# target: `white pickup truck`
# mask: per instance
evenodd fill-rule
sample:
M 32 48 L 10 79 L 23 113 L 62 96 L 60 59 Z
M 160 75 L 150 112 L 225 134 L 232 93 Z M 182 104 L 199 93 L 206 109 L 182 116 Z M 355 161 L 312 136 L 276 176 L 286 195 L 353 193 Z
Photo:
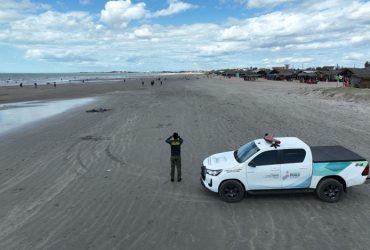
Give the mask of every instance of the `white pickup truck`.
M 341 146 L 327 146 L 311 147 L 298 138 L 288 137 L 268 139 L 257 139 L 246 144 L 237 150 L 211 155 L 204 160 L 201 169 L 201 183 L 208 189 L 214 192 L 218 192 L 222 199 L 227 202 L 237 202 L 242 200 L 246 192 L 251 193 L 265 192 L 304 191 L 316 191 L 317 196 L 322 200 L 328 202 L 335 202 L 339 200 L 343 193 L 348 187 L 363 184 L 366 180 L 369 173 L 369 163 L 364 158 Z

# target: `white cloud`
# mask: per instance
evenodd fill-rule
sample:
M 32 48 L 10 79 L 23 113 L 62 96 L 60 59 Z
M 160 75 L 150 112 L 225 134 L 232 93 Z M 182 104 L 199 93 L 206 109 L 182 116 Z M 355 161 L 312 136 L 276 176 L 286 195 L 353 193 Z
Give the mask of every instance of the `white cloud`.
M 42 49 L 38 48 L 40 49 L 30 49 L 26 51 L 26 53 L 25 57 L 28 59 L 33 59 L 44 60 L 54 62 L 77 62 L 81 63 L 86 62 L 93 62 L 97 60 L 95 59 L 94 59 L 88 55 L 83 55 L 77 51 L 70 50 L 52 49 Z
M 271 62 L 272 61 L 268 58 L 263 58 L 261 61 L 262 64 L 270 64 Z
M 258 38 L 272 36 L 285 36 L 290 35 L 304 31 L 302 28 L 302 24 L 306 22 L 305 20 L 306 16 L 298 13 L 292 13 L 274 12 L 268 14 L 257 17 L 247 19 L 227 28 L 222 31 L 220 39 L 225 40 L 247 40 L 251 38 Z
M 294 1 L 295 0 L 235 0 L 235 2 L 245 5 L 248 8 L 271 8 L 281 4 Z
M 0 7 L 0 24 L 3 23 L 7 23 L 11 21 L 18 20 L 23 18 L 31 13 L 36 13 L 37 11 L 51 9 L 49 8 L 51 7 L 46 4 L 42 4 L 34 3 L 29 0 L 1 0 Z
M 293 0 L 249 0 L 247 6 L 250 8 L 258 8 L 267 7 L 271 7 L 282 4 L 283 3 L 290 2 Z
M 233 21 L 232 25 L 221 30 L 220 39 L 226 41 L 243 41 L 258 48 L 268 48 L 272 51 L 277 50 L 291 49 L 308 50 L 313 49 L 336 48 L 344 47 L 349 44 L 362 45 L 370 39 L 369 32 L 370 18 L 364 23 L 364 13 L 370 12 L 370 4 L 362 2 L 353 1 L 349 4 L 346 0 L 347 5 L 346 9 L 341 8 L 341 3 L 333 8 L 333 0 L 321 2 L 312 1 L 310 6 L 304 4 L 305 8 L 298 7 L 291 10 L 286 10 L 283 12 L 276 11 L 271 13 L 238 21 L 240 22 Z M 355 13 L 359 9 L 362 14 L 354 15 L 348 15 L 348 9 L 351 13 Z M 313 11 L 313 10 L 321 9 L 321 11 Z
M 17 8 L 13 1 L 6 1 L 18 18 L 1 22 L 0 43 L 9 46 L 14 46 L 24 51 L 27 59 L 33 61 L 41 60 L 55 64 L 59 62 L 72 67 L 82 65 L 92 68 L 141 70 L 188 69 L 197 65 L 202 68 L 217 68 L 238 66 L 272 66 L 278 64 L 295 64 L 308 63 L 312 65 L 326 64 L 333 61 L 340 64 L 350 63 L 360 65 L 367 55 L 360 57 L 359 52 L 367 53 L 370 40 L 370 20 L 365 17 L 370 11 L 370 3 L 353 0 L 336 0 L 340 4 L 335 5 L 332 0 L 310 0 L 311 5 L 302 4 L 284 11 L 274 11 L 257 16 L 231 20 L 220 24 L 206 23 L 175 25 L 163 25 L 155 24 L 155 19 L 144 3 L 121 1 L 108 1 L 99 19 L 89 12 L 60 12 L 40 7 L 35 12 L 33 3 L 29 1 L 20 1 L 22 8 Z M 131 26 L 129 21 L 153 18 L 150 23 Z M 113 29 L 111 27 L 125 27 L 125 29 Z M 346 2 L 346 9 L 340 7 Z M 7 10 L 1 4 L 0 10 Z M 347 9 L 354 15 L 348 15 Z
M 183 12 L 193 8 L 196 8 L 197 6 L 184 2 L 176 0 L 168 0 L 168 8 L 164 9 L 154 12 L 153 13 L 146 9 L 146 4 L 142 2 L 135 4 L 130 1 L 132 0 L 111 0 L 106 3 L 105 8 L 101 12 L 101 20 L 111 26 L 116 27 L 125 28 L 131 21 L 135 20 L 151 18 L 155 18 L 164 16 L 168 16 Z
M 219 43 L 208 45 L 203 45 L 198 47 L 199 52 L 201 56 L 215 56 L 226 53 L 232 53 L 232 52 L 240 50 L 240 48 L 237 43 L 233 42 L 222 42 L 224 43 Z
M 342 58 L 345 60 L 348 61 L 354 61 L 365 60 L 368 58 L 365 58 L 364 54 L 356 52 L 352 52 Z
M 351 8 L 350 9 L 346 9 L 347 13 L 351 13 L 348 15 L 347 16 L 347 18 L 351 20 L 358 20 L 364 23 L 369 24 L 370 22 L 370 2 L 368 1 L 364 3 L 362 2 L 358 2 L 349 7 Z
M 136 38 L 143 39 L 148 39 L 152 37 L 152 33 L 150 27 L 151 26 L 146 25 L 141 27 L 140 27 L 134 30 L 133 33 Z
M 187 10 L 194 8 L 196 8 L 196 6 L 191 4 L 176 0 L 170 0 L 168 1 L 169 5 L 166 9 L 160 10 L 150 15 L 153 17 L 167 16 L 171 15 L 186 11 Z
M 105 4 L 105 8 L 101 12 L 101 20 L 106 23 L 112 26 L 117 27 L 126 27 L 130 21 L 139 19 L 144 18 L 147 14 L 147 10 L 144 8 L 146 7 L 145 3 L 140 3 L 134 4 L 129 0 L 118 0 L 116 1 L 109 1 Z
M 43 9 L 47 9 L 51 7 L 46 4 L 44 4 L 34 3 L 29 0 L 3 0 L 1 1 L 0 10 L 11 10 L 16 9 L 20 11 L 27 10 Z
M 285 57 L 281 58 L 277 58 L 273 61 L 277 64 L 282 64 L 299 63 L 309 63 L 313 61 L 313 58 L 309 57 Z
M 31 15 L 23 19 L 12 22 L 9 29 L 5 29 L 8 33 L 8 37 L 3 40 L 13 43 L 24 45 L 41 44 L 77 44 L 90 43 L 89 38 L 95 31 L 98 35 L 98 31 L 93 21 L 93 17 L 85 12 L 73 12 L 63 13 L 52 11 L 47 11 L 38 15 Z

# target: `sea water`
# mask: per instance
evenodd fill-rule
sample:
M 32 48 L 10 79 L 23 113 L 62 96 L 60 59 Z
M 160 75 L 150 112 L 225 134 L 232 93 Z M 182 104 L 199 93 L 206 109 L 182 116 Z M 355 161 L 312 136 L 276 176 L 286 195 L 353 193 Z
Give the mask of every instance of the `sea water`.
M 3 104 L 0 105 L 0 134 L 25 126 L 27 124 L 59 114 L 69 109 L 82 105 L 86 104 L 94 100 L 94 98 L 79 98 L 81 99 L 76 99 L 56 101 L 48 101 L 46 102 L 42 101 L 20 102 L 19 103 Z
M 54 84 L 54 82 L 57 84 L 89 82 L 99 81 L 104 80 L 125 79 L 130 78 L 142 78 L 156 76 L 164 75 L 168 75 L 170 73 L 156 73 L 148 72 L 134 73 L 132 72 L 128 73 L 118 72 L 114 73 L 109 73 L 0 73 L 0 86 L 11 86 L 23 84 L 24 85 L 32 85 L 35 83 L 43 85 L 46 84 Z

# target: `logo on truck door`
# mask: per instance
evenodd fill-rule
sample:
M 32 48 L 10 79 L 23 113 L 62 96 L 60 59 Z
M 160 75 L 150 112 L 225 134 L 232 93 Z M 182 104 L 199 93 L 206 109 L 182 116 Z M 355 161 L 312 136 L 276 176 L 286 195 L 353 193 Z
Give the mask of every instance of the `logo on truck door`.
M 288 178 L 298 178 L 300 177 L 300 173 L 298 172 L 293 172 L 289 173 L 289 171 L 285 171 L 287 172 L 283 175 L 282 174 L 282 179 L 285 180 Z

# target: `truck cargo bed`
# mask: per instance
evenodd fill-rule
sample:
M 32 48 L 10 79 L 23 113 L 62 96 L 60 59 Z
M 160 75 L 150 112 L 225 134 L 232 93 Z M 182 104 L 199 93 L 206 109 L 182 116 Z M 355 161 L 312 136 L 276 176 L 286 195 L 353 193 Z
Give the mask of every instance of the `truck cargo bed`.
M 363 157 L 353 152 L 352 151 L 341 146 L 313 146 L 315 147 L 310 147 L 312 152 L 313 157 L 313 161 L 314 163 L 323 162 L 337 162 L 358 161 L 366 161 Z

